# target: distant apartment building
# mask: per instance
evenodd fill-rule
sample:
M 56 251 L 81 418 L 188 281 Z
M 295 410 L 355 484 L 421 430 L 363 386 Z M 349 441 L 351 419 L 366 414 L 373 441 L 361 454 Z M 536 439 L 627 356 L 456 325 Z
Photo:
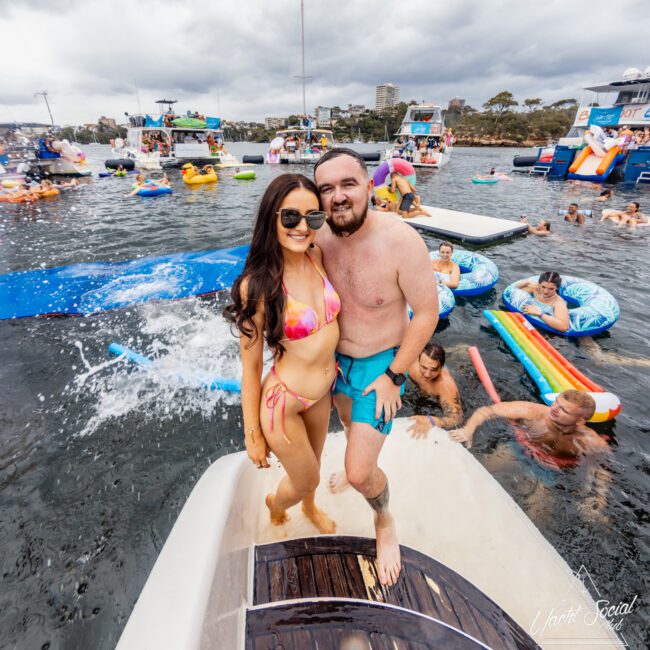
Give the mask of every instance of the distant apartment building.
M 331 108 L 327 107 L 319 106 L 315 108 L 316 123 L 318 127 L 330 127 L 332 124 L 332 119 Z
M 380 112 L 394 107 L 400 102 L 400 86 L 390 83 L 385 83 L 376 87 L 375 111 Z
M 101 116 L 98 120 L 97 125 L 99 128 L 99 130 L 106 129 L 110 129 L 115 130 L 117 127 L 116 120 L 112 118 L 104 117 L 106 116 Z
M 264 121 L 265 128 L 269 130 L 278 129 L 287 126 L 287 118 L 277 117 L 266 117 Z
M 449 101 L 448 106 L 448 110 L 455 110 L 462 111 L 465 105 L 465 99 L 459 98 L 460 97 L 455 97 Z

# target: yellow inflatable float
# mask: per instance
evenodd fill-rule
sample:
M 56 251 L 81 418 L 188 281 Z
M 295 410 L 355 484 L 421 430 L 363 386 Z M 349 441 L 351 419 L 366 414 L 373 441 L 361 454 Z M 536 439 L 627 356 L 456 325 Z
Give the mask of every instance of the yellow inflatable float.
M 182 168 L 181 172 L 183 176 L 183 181 L 189 185 L 204 184 L 218 181 L 218 177 L 212 165 L 205 165 L 203 168 L 203 172 L 191 163 L 186 163 Z
M 390 191 L 389 187 L 385 185 L 374 188 L 375 193 L 379 198 L 393 202 L 398 202 L 399 198 L 397 194 Z

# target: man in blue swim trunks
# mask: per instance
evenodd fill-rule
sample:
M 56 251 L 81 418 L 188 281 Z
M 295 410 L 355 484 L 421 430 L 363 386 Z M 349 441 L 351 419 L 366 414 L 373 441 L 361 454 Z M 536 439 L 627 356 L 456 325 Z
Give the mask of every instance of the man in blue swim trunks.
M 417 232 L 401 220 L 384 213 L 367 209 L 373 188 L 363 157 L 350 149 L 333 149 L 326 153 L 315 166 L 314 175 L 323 208 L 328 214 L 328 227 L 320 229 L 317 241 L 322 250 L 325 268 L 332 283 L 340 295 L 342 308 L 338 318 L 340 333 L 337 355 L 340 371 L 335 390 L 335 403 L 348 438 L 345 460 L 345 472 L 330 479 L 331 491 L 338 491 L 349 483 L 365 497 L 374 511 L 377 542 L 377 570 L 382 585 L 393 585 L 397 581 L 401 566 L 398 540 L 393 519 L 389 511 L 389 489 L 386 476 L 376 463 L 401 402 L 407 369 L 415 361 L 434 331 L 438 318 L 438 302 L 436 284 L 426 245 Z M 408 319 L 407 302 L 413 312 L 412 321 Z

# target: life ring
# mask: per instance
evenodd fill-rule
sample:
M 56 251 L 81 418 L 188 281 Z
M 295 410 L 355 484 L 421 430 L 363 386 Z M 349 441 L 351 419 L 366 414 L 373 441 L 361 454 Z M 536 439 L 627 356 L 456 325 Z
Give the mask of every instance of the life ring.
M 163 143 L 159 143 L 159 151 L 161 156 L 168 156 L 170 151 L 170 147 L 168 143 L 162 142 Z
M 142 188 L 136 192 L 137 195 L 143 197 L 153 197 L 166 194 L 172 194 L 172 189 L 164 186 L 150 185 Z
M 405 177 L 411 185 L 415 186 L 416 182 L 416 175 L 415 170 L 409 161 L 399 158 L 394 158 L 385 161 L 379 165 L 373 176 L 374 188 L 378 188 L 385 185 L 390 187 L 390 174 L 394 171 Z
M 451 259 L 459 266 L 461 271 L 460 280 L 458 287 L 450 290 L 456 296 L 472 296 L 479 295 L 488 291 L 494 287 L 499 278 L 499 273 L 498 268 L 495 263 L 484 255 L 474 252 L 463 250 L 455 250 L 452 254 Z M 431 251 L 429 257 L 433 260 L 439 259 L 439 251 Z
M 438 290 L 438 318 L 447 318 L 454 308 L 456 303 L 454 295 L 450 289 L 444 285 L 438 284 L 437 288 Z M 408 310 L 409 320 L 414 315 L 409 305 Z
M 438 284 L 438 296 L 439 318 L 447 318 L 456 305 L 454 293 L 445 285 Z
M 548 331 L 568 337 L 592 336 L 603 332 L 614 326 L 620 315 L 620 308 L 615 298 L 605 289 L 590 281 L 575 277 L 562 275 L 562 281 L 558 294 L 567 302 L 569 309 L 569 329 L 565 332 L 558 331 L 544 323 L 540 318 L 527 314 L 523 315 L 532 323 Z M 523 313 L 522 309 L 525 305 L 533 303 L 533 298 L 531 294 L 514 286 L 520 280 L 506 287 L 503 293 L 503 300 L 509 310 Z M 539 275 L 526 278 L 532 282 L 538 282 Z
M 53 188 L 52 189 L 41 192 L 40 191 L 40 196 L 43 198 L 58 196 L 60 193 L 59 189 Z

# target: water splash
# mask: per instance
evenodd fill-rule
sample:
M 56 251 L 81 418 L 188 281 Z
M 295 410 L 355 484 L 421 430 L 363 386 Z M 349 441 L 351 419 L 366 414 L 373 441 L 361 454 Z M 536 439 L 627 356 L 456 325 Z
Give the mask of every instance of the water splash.
M 83 366 L 66 390 L 69 396 L 90 402 L 90 416 L 76 436 L 90 435 L 105 424 L 135 415 L 146 420 L 164 420 L 198 414 L 207 420 L 218 416 L 218 411 L 240 403 L 240 395 L 204 388 L 216 377 L 241 378 L 238 341 L 231 333 L 228 325 L 212 304 L 197 300 L 188 300 L 177 303 L 147 303 L 125 313 L 129 326 L 129 333 L 103 328 L 91 333 L 87 342 L 75 341 Z M 100 359 L 108 353 L 107 346 L 114 339 L 153 359 L 148 366 L 137 366 L 120 357 L 103 359 L 94 363 L 89 360 L 91 354 Z M 133 313 L 140 318 L 135 332 Z

